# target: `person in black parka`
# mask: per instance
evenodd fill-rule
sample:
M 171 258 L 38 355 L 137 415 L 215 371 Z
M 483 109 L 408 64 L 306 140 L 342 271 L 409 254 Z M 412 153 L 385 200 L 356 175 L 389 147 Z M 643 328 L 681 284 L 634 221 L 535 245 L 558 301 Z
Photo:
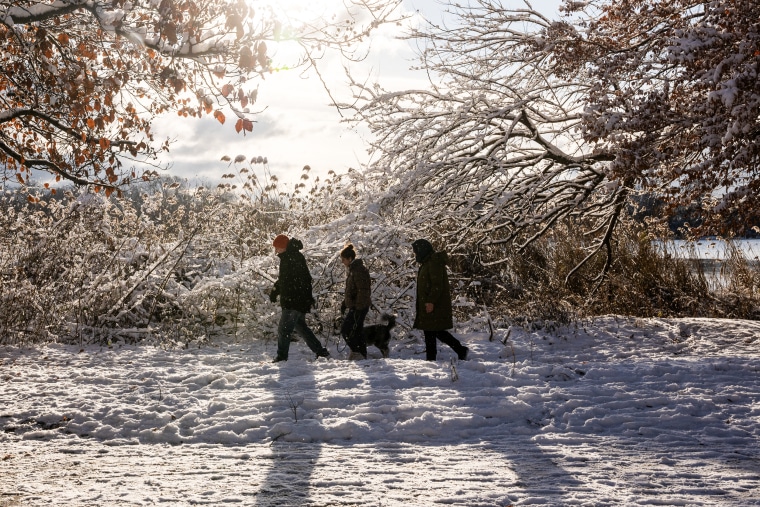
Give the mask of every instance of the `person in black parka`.
M 424 332 L 426 351 L 426 359 L 432 361 L 436 360 L 437 354 L 437 339 L 453 349 L 460 360 L 466 360 L 468 352 L 468 348 L 464 346 L 446 330 L 453 328 L 452 304 L 450 293 L 450 287 L 446 267 L 448 260 L 447 252 L 436 252 L 430 242 L 424 239 L 418 239 L 411 244 L 416 260 L 420 265 L 417 278 L 416 301 L 416 315 L 413 327 Z
M 275 303 L 279 295 L 282 312 L 278 328 L 278 348 L 274 362 L 287 361 L 290 343 L 290 335 L 294 330 L 303 337 L 310 349 L 320 357 L 330 357 L 328 352 L 307 325 L 305 319 L 305 314 L 310 312 L 314 300 L 312 294 L 312 278 L 304 257 L 300 251 L 303 247 L 302 242 L 296 238 L 291 239 L 281 234 L 275 238 L 273 245 L 280 260 L 279 275 L 270 294 L 270 300 Z

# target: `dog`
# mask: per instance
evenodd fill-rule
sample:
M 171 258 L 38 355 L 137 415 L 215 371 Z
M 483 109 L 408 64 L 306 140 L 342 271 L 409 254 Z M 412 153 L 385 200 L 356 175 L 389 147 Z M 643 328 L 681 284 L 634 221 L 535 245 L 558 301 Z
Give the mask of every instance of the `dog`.
M 374 346 L 379 349 L 384 359 L 389 357 L 389 345 L 391 338 L 390 330 L 394 327 L 396 323 L 395 316 L 388 314 L 381 314 L 381 320 L 387 323 L 384 324 L 377 324 L 363 327 L 363 336 L 368 347 L 369 346 Z
M 383 313 L 380 318 L 384 324 L 376 324 L 368 326 L 364 326 L 362 332 L 367 346 L 374 346 L 378 348 L 384 358 L 389 358 L 389 344 L 392 337 L 390 331 L 396 325 L 396 320 L 395 316 L 387 313 Z M 343 321 L 342 315 L 333 320 L 333 332 L 339 332 Z

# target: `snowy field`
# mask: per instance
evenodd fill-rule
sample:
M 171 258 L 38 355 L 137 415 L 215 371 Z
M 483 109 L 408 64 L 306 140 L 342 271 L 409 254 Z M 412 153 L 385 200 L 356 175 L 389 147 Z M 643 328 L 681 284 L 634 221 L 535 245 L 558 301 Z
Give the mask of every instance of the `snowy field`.
M 185 505 L 257 506 L 314 505 L 410 506 L 437 505 L 486 506 L 608 506 L 653 505 L 760 506 L 760 322 L 697 319 L 669 320 L 604 317 L 549 335 L 511 329 L 508 347 L 484 333 L 469 331 L 458 334 L 471 349 L 471 360 L 452 363 L 450 349 L 442 347 L 436 363 L 425 362 L 420 339 L 400 332 L 387 361 L 372 347 L 370 360 L 354 362 L 336 359 L 314 361 L 303 343 L 294 343 L 288 363 L 271 364 L 275 343 L 239 343 L 184 350 L 165 350 L 147 347 L 85 348 L 54 345 L 37 348 L 0 348 L 0 506 L 104 506 Z M 329 345 L 334 358 L 346 354 Z

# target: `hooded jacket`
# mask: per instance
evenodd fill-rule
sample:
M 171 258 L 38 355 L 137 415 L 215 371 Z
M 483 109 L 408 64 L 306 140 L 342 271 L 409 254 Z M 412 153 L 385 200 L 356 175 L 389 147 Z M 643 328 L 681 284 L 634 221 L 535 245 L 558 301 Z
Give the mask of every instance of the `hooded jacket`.
M 314 301 L 312 295 L 312 278 L 304 256 L 300 251 L 303 247 L 302 241 L 292 238 L 288 243 L 285 252 L 278 254 L 280 262 L 278 279 L 270 294 L 270 299 L 274 302 L 279 295 L 281 308 L 296 310 L 302 313 L 309 313 Z
M 439 331 L 453 328 L 452 304 L 450 293 L 450 287 L 447 272 L 448 256 L 446 252 L 436 252 L 432 251 L 420 260 L 421 264 L 417 277 L 416 300 L 416 316 L 413 328 L 428 331 Z M 433 303 L 433 310 L 430 314 L 425 311 L 425 303 Z
M 371 278 L 368 270 L 364 265 L 362 259 L 356 258 L 349 264 L 344 297 L 345 308 L 357 310 L 364 310 L 369 308 L 371 304 Z

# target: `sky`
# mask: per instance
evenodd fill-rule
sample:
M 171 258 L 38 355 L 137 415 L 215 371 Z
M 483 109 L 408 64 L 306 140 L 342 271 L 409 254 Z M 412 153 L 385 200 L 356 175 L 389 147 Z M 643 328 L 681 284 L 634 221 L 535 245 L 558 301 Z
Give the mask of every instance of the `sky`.
M 760 322 L 714 319 L 666 319 L 608 316 L 579 321 L 551 332 L 498 327 L 491 342 L 482 320 L 458 324 L 453 332 L 471 350 L 468 361 L 458 361 L 450 348 L 439 344 L 438 361 L 424 362 L 424 341 L 397 325 L 388 360 L 370 346 L 368 360 L 347 362 L 345 347 L 320 334 L 333 358 L 316 360 L 302 341 L 292 343 L 288 362 L 271 363 L 277 345 L 271 337 L 249 337 L 188 348 L 118 345 L 111 347 L 52 344 L 29 347 L 1 346 L 0 356 L 0 503 L 3 507 L 196 505 L 249 506 L 361 505 L 370 507 L 457 506 L 637 506 L 642 505 L 747 507 L 760 505 Z
M 171 115 L 159 120 L 153 130 L 160 138 L 169 137 L 177 140 L 164 160 L 172 165 L 169 175 L 207 183 L 218 183 L 222 175 L 229 172 L 229 163 L 221 160 L 225 156 L 232 158 L 242 154 L 248 161 L 253 156 L 262 156 L 268 159 L 268 168 L 289 189 L 299 181 L 304 165 L 310 165 L 312 176 L 325 177 L 330 170 L 341 173 L 350 168 L 359 168 L 369 161 L 367 132 L 342 122 L 341 112 L 329 104 L 329 96 L 313 73 L 304 77 L 299 70 L 279 72 L 269 75 L 260 83 L 257 106 L 265 111 L 256 118 L 253 132 L 244 136 L 235 132 L 230 122 L 224 125 L 211 118 L 177 120 Z M 428 86 L 427 75 L 408 70 L 415 61 L 415 54 L 408 42 L 395 39 L 401 28 L 390 26 L 379 29 L 372 39 L 372 50 L 365 61 L 354 67 L 357 76 L 369 76 L 372 81 L 379 81 L 386 89 L 401 90 Z M 404 0 L 403 8 L 407 14 L 417 13 L 410 19 L 410 23 L 420 23 L 422 16 L 437 22 L 445 18 L 444 10 L 436 0 Z M 342 66 L 336 59 L 323 61 L 322 75 L 327 79 L 332 93 L 340 99 L 351 101 Z M 531 3 L 538 10 L 548 15 L 556 13 L 559 0 L 537 0 Z M 322 4 L 343 3 L 337 0 L 322 0 Z M 519 5 L 518 0 L 504 0 L 509 5 Z

